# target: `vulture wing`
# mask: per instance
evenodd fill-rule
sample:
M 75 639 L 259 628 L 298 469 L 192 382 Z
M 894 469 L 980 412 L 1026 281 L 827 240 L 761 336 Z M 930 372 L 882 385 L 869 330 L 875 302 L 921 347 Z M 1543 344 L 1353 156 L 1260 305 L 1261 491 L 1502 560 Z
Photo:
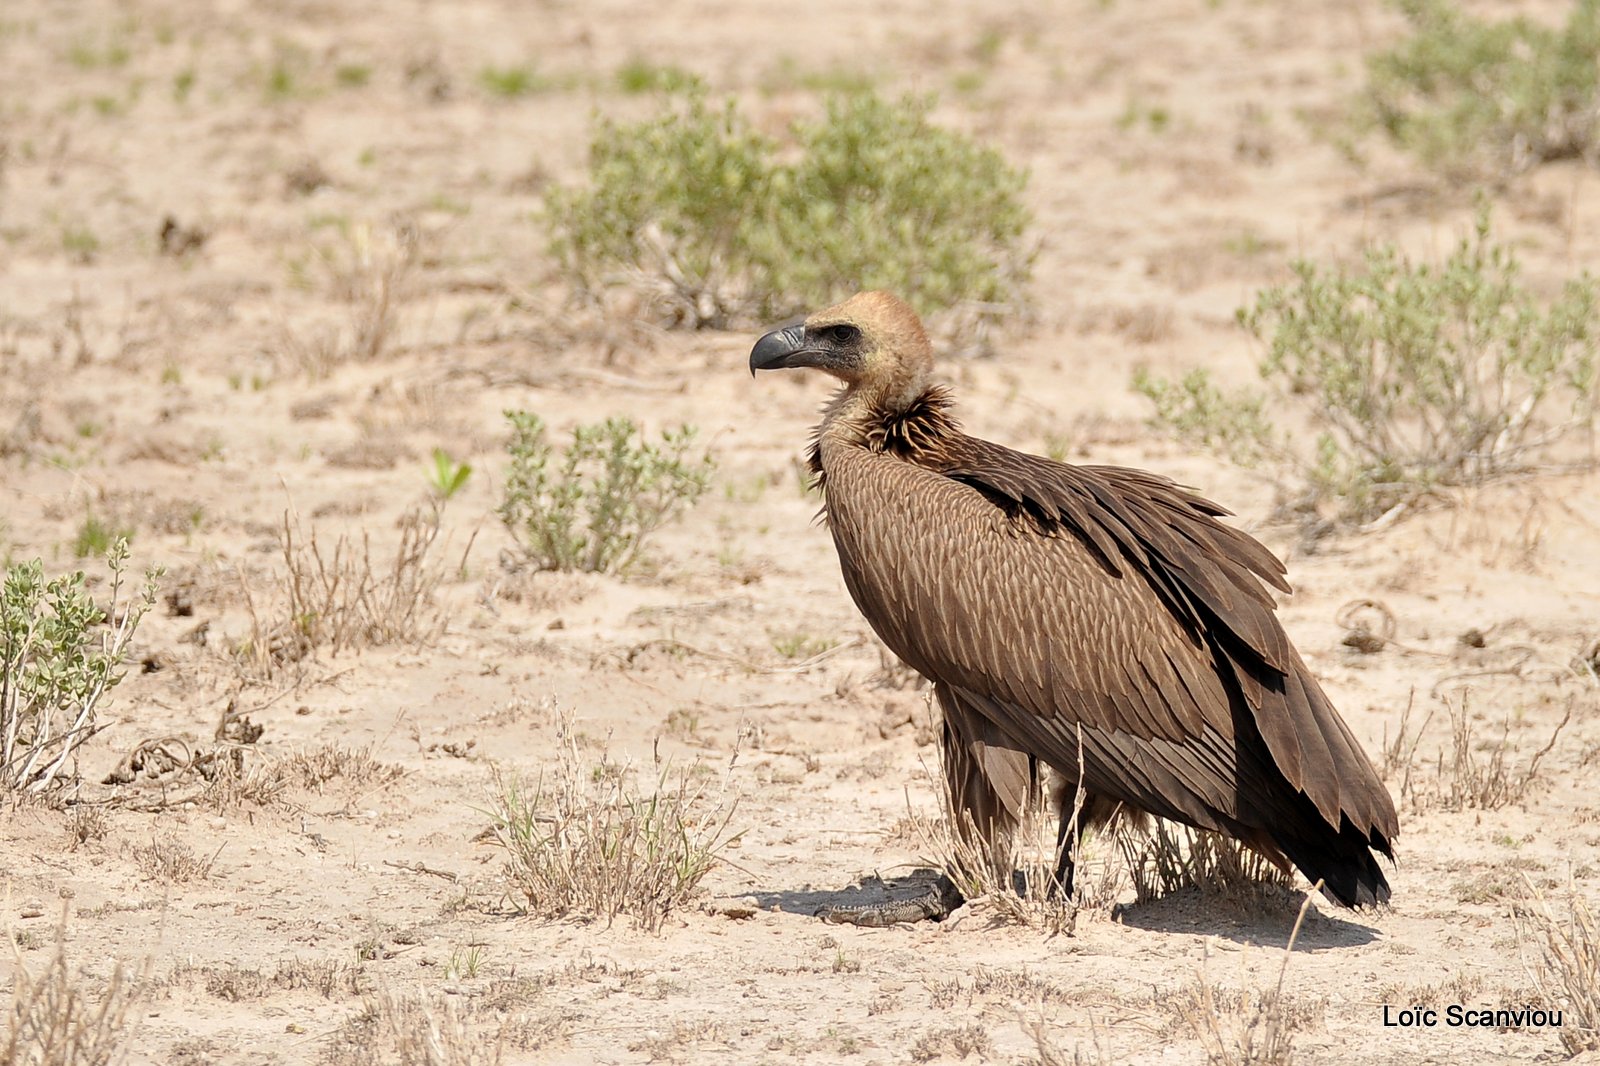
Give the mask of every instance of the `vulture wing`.
M 1388 853 L 1398 825 L 1388 791 L 1282 631 L 1264 582 L 1285 590 L 1282 565 L 1258 541 L 1215 520 L 1224 510 L 1155 475 L 1120 468 L 1072 467 L 959 435 L 941 442 L 935 470 L 858 447 L 822 444 L 828 514 L 848 589 L 876 631 L 909 665 L 951 689 L 1015 742 L 1097 793 L 1161 816 L 1233 834 L 1274 856 L 1286 856 L 1343 903 L 1371 903 L 1387 897 L 1388 887 L 1368 848 Z

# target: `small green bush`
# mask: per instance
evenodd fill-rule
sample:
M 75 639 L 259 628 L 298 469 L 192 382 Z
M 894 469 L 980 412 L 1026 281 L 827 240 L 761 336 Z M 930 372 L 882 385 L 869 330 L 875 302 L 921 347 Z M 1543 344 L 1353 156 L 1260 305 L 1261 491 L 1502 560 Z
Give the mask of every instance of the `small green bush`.
M 658 65 L 639 57 L 634 57 L 616 71 L 617 87 L 626 93 L 635 94 L 662 92 L 680 92 L 697 87 L 701 82 L 695 74 L 675 65 Z
M 732 101 L 718 108 L 693 89 L 675 94 L 660 115 L 636 124 L 602 121 L 591 148 L 590 181 L 586 188 L 555 188 L 547 195 L 546 212 L 554 252 L 580 290 L 593 294 L 617 283 L 640 286 L 660 296 L 674 325 L 722 328 L 737 320 L 766 321 L 832 302 L 856 289 L 892 288 L 926 314 L 967 302 L 999 307 L 1019 305 L 1031 262 L 1022 240 L 1030 216 L 1020 200 L 1027 176 L 966 136 L 929 123 L 929 103 L 909 98 L 893 103 L 869 92 L 832 97 L 821 120 L 794 124 L 794 161 L 780 161 L 778 144 L 753 130 Z
M 45 580 L 38 559 L 8 568 L 0 594 L 0 791 L 40 792 L 49 788 L 67 769 L 77 748 L 97 732 L 96 714 L 99 701 L 120 679 L 119 668 L 139 621 L 154 602 L 158 572 L 150 572 L 140 595 L 130 603 L 122 601 L 122 579 L 128 555 L 126 541 L 118 540 L 108 554 L 111 583 L 109 610 L 102 610 L 86 590 L 82 571 Z
M 509 447 L 512 462 L 499 515 L 530 558 L 543 569 L 620 572 L 632 565 L 649 534 L 696 501 L 709 487 L 714 464 L 708 453 L 693 458 L 690 453 L 697 431 L 689 425 L 663 432 L 659 443 L 648 442 L 631 419 L 619 418 L 575 428 L 572 442 L 559 460 L 548 442 L 543 421 L 529 412 L 507 411 L 513 432 Z
M 1412 26 L 1412 35 L 1398 45 L 1368 59 L 1367 105 L 1373 120 L 1401 147 L 1453 178 L 1500 180 L 1547 160 L 1577 157 L 1594 164 L 1600 156 L 1600 1 L 1577 0 L 1564 27 L 1555 30 L 1522 17 L 1491 23 L 1466 14 L 1451 0 L 1399 0 L 1399 7 Z
M 1156 404 L 1155 421 L 1184 439 L 1246 465 L 1275 464 L 1291 469 L 1301 486 L 1296 505 L 1316 510 L 1331 503 L 1338 519 L 1360 522 L 1406 506 L 1438 487 L 1471 485 L 1556 462 L 1568 437 L 1593 431 L 1599 397 L 1597 347 L 1600 325 L 1595 283 L 1586 275 L 1571 281 L 1543 311 L 1521 282 L 1517 260 L 1509 249 L 1491 242 L 1488 215 L 1481 212 L 1474 230 L 1441 265 L 1413 264 L 1390 246 L 1370 251 L 1357 271 L 1296 262 L 1294 283 L 1266 290 L 1238 314 L 1241 323 L 1268 346 L 1258 369 L 1269 391 L 1224 392 L 1200 369 L 1173 383 L 1137 372 L 1132 386 Z M 1316 434 L 1313 447 L 1291 437 L 1276 416 L 1301 409 Z

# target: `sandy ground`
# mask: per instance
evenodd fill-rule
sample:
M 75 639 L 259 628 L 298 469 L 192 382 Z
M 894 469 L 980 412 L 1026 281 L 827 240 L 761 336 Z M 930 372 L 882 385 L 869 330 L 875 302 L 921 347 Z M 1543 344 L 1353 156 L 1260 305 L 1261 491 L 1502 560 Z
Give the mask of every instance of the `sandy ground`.
M 1296 255 L 1349 256 L 1368 239 L 1396 240 L 1421 255 L 1450 248 L 1472 208 L 1378 145 L 1359 166 L 1330 144 L 1331 116 L 1360 82 L 1361 56 L 1400 29 L 1379 4 L 1126 2 L 813 4 L 807 16 L 752 0 L 625 3 L 10 0 L 0 11 L 0 526 L 7 554 L 67 570 L 86 515 L 132 532 L 135 564 L 164 564 L 169 592 L 139 630 L 132 672 L 105 707 L 111 725 L 82 751 L 80 798 L 105 814 L 27 803 L 0 818 L 7 914 L 29 967 L 43 965 L 65 900 L 67 950 L 91 988 L 121 963 L 148 976 L 124 1037 L 130 1062 L 298 1063 L 335 1055 L 375 997 L 421 994 L 500 1036 L 508 1062 L 1037 1060 L 1039 1040 L 1095 1061 L 1204 1062 L 1174 1004 L 1202 973 L 1224 991 L 1275 981 L 1294 908 L 1251 909 L 1190 894 L 1080 917 L 1072 937 L 968 919 L 875 931 L 821 925 L 809 912 L 865 876 L 902 873 L 919 857 L 903 819 L 934 804 L 925 768 L 935 761 L 922 693 L 898 686 L 848 596 L 795 469 L 824 386 L 745 373 L 751 334 L 674 334 L 567 310 L 535 216 L 546 184 L 580 176 L 593 114 L 643 115 L 652 101 L 618 91 L 614 71 L 633 57 L 692 69 L 775 132 L 818 105 L 807 79 L 863 71 L 887 89 L 940 93 L 939 121 L 977 132 L 1027 169 L 1037 222 L 1036 325 L 989 360 L 946 364 L 970 430 L 1018 447 L 1149 467 L 1201 488 L 1256 528 L 1274 504 L 1271 482 L 1156 438 L 1127 382 L 1132 368 L 1206 365 L 1242 381 L 1257 353 L 1231 315 Z M 1414 695 L 1417 719 L 1435 710 L 1411 770 L 1389 911 L 1354 915 L 1317 904 L 1286 970 L 1301 1062 L 1537 1061 L 1560 1054 L 1551 1030 L 1386 1029 L 1384 1005 L 1521 1006 L 1536 995 L 1512 910 L 1524 882 L 1600 899 L 1596 700 L 1567 667 L 1600 633 L 1600 479 L 1582 475 L 1474 492 L 1380 532 L 1299 549 L 1291 530 L 1259 530 L 1292 567 L 1286 627 L 1375 759 Z M 495 771 L 532 777 L 552 764 L 566 719 L 588 740 L 649 770 L 653 751 L 737 796 L 738 843 L 704 883 L 714 896 L 754 896 L 763 909 L 744 920 L 687 909 L 654 932 L 517 916 L 486 829 Z M 625 413 L 653 428 L 692 420 L 720 464 L 713 492 L 651 543 L 649 564 L 628 580 L 508 572 L 509 537 L 494 515 L 505 473 L 503 409 L 540 411 L 558 428 Z M 263 676 L 235 654 L 284 595 L 277 538 L 287 509 L 323 541 L 365 530 L 386 551 L 401 515 L 426 498 L 426 458 L 437 446 L 476 469 L 443 516 L 442 634 L 429 643 L 308 657 Z M 206 751 L 229 704 L 260 728 L 249 765 L 343 751 L 336 777 L 298 779 L 273 802 L 200 802 L 195 780 L 100 783 L 139 742 L 173 736 Z M 1600 202 L 1594 174 L 1557 164 L 1517 183 L 1498 200 L 1497 220 L 1541 286 L 1600 262 Z M 1478 755 L 1506 735 L 1517 772 L 1574 702 L 1575 713 L 1522 802 L 1494 810 L 1442 809 L 1449 724 L 1433 690 L 1469 690 Z M 359 285 L 396 256 L 398 231 L 418 242 L 393 331 L 374 360 L 344 359 L 360 317 Z M 1360 597 L 1383 601 L 1396 617 L 1398 644 L 1367 656 L 1343 647 L 1338 608 Z M 480 71 L 531 63 L 546 86 L 510 100 L 486 91 Z M 152 846 L 211 863 L 186 880 L 163 879 Z M 167 217 L 204 244 L 166 255 L 159 234 Z M 782 652 L 843 644 L 814 663 Z

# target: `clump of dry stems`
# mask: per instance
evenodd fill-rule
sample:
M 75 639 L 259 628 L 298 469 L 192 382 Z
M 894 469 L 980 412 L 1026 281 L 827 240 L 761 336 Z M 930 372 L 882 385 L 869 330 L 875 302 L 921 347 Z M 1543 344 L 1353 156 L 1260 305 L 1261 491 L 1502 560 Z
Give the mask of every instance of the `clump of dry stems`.
M 69 964 L 65 949 L 65 916 L 63 912 L 53 951 L 42 967 L 31 969 L 12 935 L 10 941 L 13 957 L 11 1006 L 0 1050 L 0 1061 L 21 1066 L 104 1066 L 118 1053 L 131 1008 L 138 997 L 138 982 L 118 963 L 103 983 Z
M 1147 902 L 1186 888 L 1194 888 L 1203 893 L 1229 899 L 1256 901 L 1292 886 L 1292 876 L 1243 843 L 1217 833 L 1199 830 L 1153 818 L 1147 833 L 1123 832 L 1118 839 L 1132 879 L 1138 902 Z
M 1539 778 L 1541 762 L 1550 754 L 1572 717 L 1574 702 L 1569 699 L 1562 717 L 1537 751 L 1519 765 L 1516 746 L 1511 741 L 1511 722 L 1508 714 L 1497 739 L 1484 738 L 1470 710 L 1471 689 L 1462 688 L 1457 695 L 1437 694 L 1438 703 L 1444 707 L 1450 724 L 1450 739 L 1438 749 L 1429 775 L 1427 761 L 1418 766 L 1417 754 L 1424 735 L 1438 708 L 1434 706 L 1413 729 L 1414 699 L 1408 701 L 1392 740 L 1385 729 L 1381 763 L 1385 779 L 1399 779 L 1399 796 L 1415 810 L 1437 807 L 1455 812 L 1466 809 L 1495 810 L 1523 801 Z
M 386 990 L 368 1000 L 333 1036 L 325 1047 L 322 1061 L 330 1066 L 367 1066 L 372 1063 L 398 1063 L 404 1066 L 496 1066 L 508 1060 L 508 1052 L 526 1053 L 560 1040 L 568 1028 L 564 1018 L 516 1010 L 508 1014 L 491 1009 L 479 1000 L 427 992 L 403 993 Z M 526 1054 L 516 1054 L 510 1060 L 523 1061 Z
M 1286 995 L 1284 986 L 1287 966 L 1306 915 L 1312 904 L 1312 895 L 1305 896 L 1284 950 L 1275 986 L 1268 989 L 1245 988 L 1235 991 L 1217 987 L 1202 966 L 1193 984 L 1174 1000 L 1176 1011 L 1202 1045 L 1210 1066 L 1286 1066 L 1292 1063 L 1294 1033 L 1320 1021 L 1323 1003 L 1301 1003 Z
M 399 643 L 423 645 L 438 637 L 445 623 L 434 597 L 446 571 L 434 551 L 440 531 L 440 509 L 434 507 L 410 509 L 400 520 L 400 541 L 390 556 L 376 555 L 366 532 L 358 540 L 341 534 L 329 545 L 313 530 L 303 535 L 297 519 L 285 514 L 280 541 L 283 564 L 283 599 L 278 610 L 264 620 L 251 597 L 252 638 L 243 650 L 247 658 L 268 673 L 305 658 L 318 648 L 327 648 L 331 654 Z
M 1084 909 L 1109 911 L 1123 885 L 1120 867 L 1101 856 L 1091 860 L 1080 839 L 1073 856 L 1076 874 L 1073 894 L 1067 898 L 1056 889 L 1054 878 L 1059 859 L 1056 818 L 1052 816 L 1041 788 L 1035 792 L 1012 839 L 1002 842 L 986 841 L 968 812 L 959 810 L 942 769 L 932 787 L 940 798 L 940 816 L 934 820 L 913 809 L 907 817 L 928 863 L 942 870 L 969 902 L 989 907 L 997 920 L 1037 928 L 1052 934 L 1073 934 L 1079 912 Z M 1082 809 L 1082 789 L 1068 789 L 1064 802 L 1073 804 L 1075 818 Z
M 1588 902 L 1573 888 L 1569 890 L 1563 915 L 1524 874 L 1527 899 L 1515 909 L 1521 941 L 1525 947 L 1531 943 L 1535 951 L 1531 968 L 1535 986 L 1548 1003 L 1563 1010 L 1563 1024 L 1559 1034 L 1563 1046 L 1571 1056 L 1600 1049 L 1600 926 Z
M 512 778 L 498 777 L 493 810 L 495 839 L 507 854 L 507 879 L 530 913 L 543 918 L 584 917 L 611 922 L 624 913 L 650 932 L 658 931 L 666 917 L 689 902 L 725 847 L 739 835 L 730 831 L 737 802 L 723 793 L 712 795 L 658 766 L 654 792 L 644 796 L 629 786 L 630 770 L 602 756 L 594 765 L 581 758 L 570 720 L 561 724 L 555 763 L 542 771 L 531 788 Z

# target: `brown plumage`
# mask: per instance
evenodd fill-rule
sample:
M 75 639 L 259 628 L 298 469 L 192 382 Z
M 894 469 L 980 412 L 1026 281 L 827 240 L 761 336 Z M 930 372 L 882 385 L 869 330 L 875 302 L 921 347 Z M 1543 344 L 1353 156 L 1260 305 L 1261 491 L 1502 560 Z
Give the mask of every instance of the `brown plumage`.
M 1389 856 L 1399 826 L 1391 798 L 1366 756 L 1286 637 L 1267 586 L 1287 592 L 1282 563 L 1250 536 L 1216 520 L 1228 512 L 1159 476 L 1131 469 L 1061 464 L 964 435 L 953 418 L 948 390 L 931 382 L 931 349 L 916 314 L 893 296 L 869 291 L 764 337 L 751 352 L 751 369 L 816 367 L 845 383 L 826 409 L 810 451 L 847 587 L 870 624 L 892 651 L 933 682 L 944 717 L 945 760 L 951 793 L 994 844 L 1013 829 L 1040 760 L 1086 791 L 1085 822 L 1122 806 L 1239 838 L 1286 868 L 1291 862 L 1341 905 L 1384 902 L 1390 890 L 1373 852 Z M 1061 838 L 1077 829 L 1065 803 Z

